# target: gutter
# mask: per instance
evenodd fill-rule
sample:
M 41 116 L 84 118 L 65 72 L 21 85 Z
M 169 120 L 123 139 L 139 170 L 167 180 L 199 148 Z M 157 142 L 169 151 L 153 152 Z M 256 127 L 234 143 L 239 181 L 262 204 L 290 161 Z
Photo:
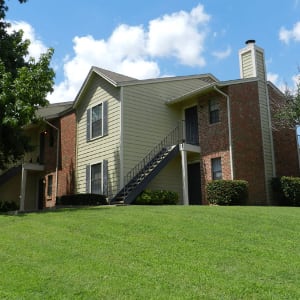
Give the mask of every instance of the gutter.
M 222 95 L 226 98 L 227 105 L 228 119 L 229 140 L 229 149 L 230 161 L 231 179 L 232 181 L 234 178 L 233 160 L 232 149 L 232 136 L 231 119 L 230 101 L 230 99 L 229 95 L 228 95 L 222 91 L 214 85 L 213 87 L 215 91 L 216 91 Z

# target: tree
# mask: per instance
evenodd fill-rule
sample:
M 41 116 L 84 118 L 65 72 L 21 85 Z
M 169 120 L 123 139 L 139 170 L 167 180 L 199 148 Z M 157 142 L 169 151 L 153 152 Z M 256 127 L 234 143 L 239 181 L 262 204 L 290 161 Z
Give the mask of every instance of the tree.
M 286 128 L 295 129 L 295 127 L 300 125 L 300 74 L 297 79 L 296 88 L 294 92 L 287 88 L 286 89 L 284 97 L 282 103 L 277 104 L 275 115 L 275 127 L 280 128 Z
M 30 44 L 30 40 L 23 40 L 23 31 L 6 32 L 11 25 L 4 20 L 8 9 L 5 0 L 0 0 L 0 169 L 4 169 L 6 164 L 19 160 L 28 151 L 31 149 L 29 140 L 24 134 L 23 128 L 36 120 L 36 110 L 48 104 L 46 97 L 48 93 L 53 91 L 54 77 L 55 75 L 53 69 L 49 66 L 53 53 L 53 49 L 49 49 L 46 53 L 42 54 L 37 62 L 34 58 L 28 58 L 28 48 Z M 19 0 L 21 4 L 28 0 Z

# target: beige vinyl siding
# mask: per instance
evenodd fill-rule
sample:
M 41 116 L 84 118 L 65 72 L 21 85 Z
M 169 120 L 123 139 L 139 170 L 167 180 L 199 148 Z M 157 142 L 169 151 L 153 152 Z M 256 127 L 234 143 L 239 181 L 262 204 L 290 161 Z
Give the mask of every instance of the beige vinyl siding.
M 124 127 L 123 131 L 124 137 L 124 175 L 139 162 L 157 144 L 170 132 L 174 129 L 182 118 L 181 110 L 167 106 L 164 102 L 177 96 L 198 88 L 205 83 L 198 79 L 189 79 L 191 80 L 174 81 L 124 87 Z
M 119 97 L 120 91 L 105 80 L 95 75 L 93 75 L 77 106 L 76 112 L 77 124 L 77 193 L 86 193 L 86 165 L 100 162 L 104 160 L 108 160 L 108 195 L 110 196 L 116 193 L 119 189 L 120 157 L 120 104 Z M 87 110 L 104 101 L 108 101 L 108 135 L 90 140 L 88 143 L 86 139 L 87 125 Z
M 1 185 L 0 184 L 0 189 L 1 201 L 3 202 L 7 201 L 8 202 L 14 202 L 19 205 L 20 203 L 21 183 L 21 171 L 15 176 L 14 176 L 8 180 L 8 181 Z
M 270 197 L 271 189 L 270 183 L 273 176 L 273 160 L 272 143 L 272 139 L 269 121 L 268 98 L 266 88 L 266 82 L 260 80 L 258 84 L 259 90 L 259 99 L 260 111 L 263 146 L 264 162 L 266 181 L 268 199 Z
M 252 51 L 247 51 L 241 55 L 241 64 L 242 72 L 241 77 L 244 78 L 248 78 L 255 77 L 254 70 L 253 62 Z
M 171 107 L 166 105 L 166 101 L 187 93 L 200 87 L 207 84 L 207 83 L 195 78 L 189 80 L 162 82 L 164 83 L 141 84 L 134 86 L 128 86 L 124 87 L 124 107 L 123 111 L 124 117 L 123 121 L 124 125 L 123 131 L 124 147 L 124 176 L 140 161 L 167 135 L 175 128 L 182 119 L 182 109 L 179 107 Z M 181 169 L 181 165 L 177 163 L 172 162 L 157 176 L 149 186 L 152 188 L 163 188 L 178 191 L 181 197 L 182 192 Z
M 266 73 L 264 60 L 264 56 L 263 52 L 259 51 L 256 51 L 256 63 L 257 73 L 257 77 L 264 81 L 266 80 Z
M 178 193 L 179 199 L 179 204 L 183 203 L 182 198 L 183 200 L 182 182 L 181 161 L 180 154 L 172 160 L 150 183 L 147 188 L 154 190 L 170 190 Z

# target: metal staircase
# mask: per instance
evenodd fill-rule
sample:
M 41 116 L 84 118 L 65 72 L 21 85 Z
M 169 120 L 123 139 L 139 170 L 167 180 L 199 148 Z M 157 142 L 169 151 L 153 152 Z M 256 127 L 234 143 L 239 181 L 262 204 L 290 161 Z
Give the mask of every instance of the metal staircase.
M 179 150 L 179 145 L 182 141 L 182 125 L 181 123 L 173 130 L 157 145 L 146 155 L 144 159 L 139 162 L 124 178 L 124 187 L 111 199 L 110 203 L 113 204 L 121 203 L 124 204 L 131 204 L 136 198 L 146 187 L 150 182 L 168 163 L 171 160 L 178 154 Z

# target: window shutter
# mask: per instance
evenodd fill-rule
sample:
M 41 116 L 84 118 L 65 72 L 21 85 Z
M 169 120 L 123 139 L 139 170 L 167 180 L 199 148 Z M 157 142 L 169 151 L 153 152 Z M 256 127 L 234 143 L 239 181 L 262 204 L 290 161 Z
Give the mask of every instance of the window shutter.
M 90 130 L 91 120 L 91 109 L 88 109 L 87 112 L 87 121 L 86 126 L 87 124 L 86 131 L 86 141 L 89 141 L 91 136 Z
M 108 133 L 108 101 L 104 101 L 103 104 L 103 136 L 107 135 Z
M 90 187 L 90 165 L 88 165 L 90 164 L 86 165 L 86 193 L 90 193 L 91 192 Z
M 102 191 L 103 195 L 109 196 L 108 195 L 108 162 L 107 160 L 103 160 L 103 193 Z

